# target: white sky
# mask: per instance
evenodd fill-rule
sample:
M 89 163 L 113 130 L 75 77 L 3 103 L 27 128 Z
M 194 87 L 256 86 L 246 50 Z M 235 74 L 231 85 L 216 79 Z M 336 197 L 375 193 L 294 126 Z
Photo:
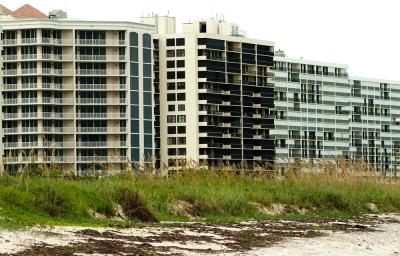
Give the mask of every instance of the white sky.
M 226 0 L 144 0 L 137 1 L 128 0 L 0 0 L 0 3 L 13 10 L 24 4 L 29 3 L 47 14 L 52 9 L 66 9 L 69 17 L 87 20 L 113 20 L 138 21 L 140 16 L 153 12 L 163 15 L 168 13 L 177 18 L 177 27 L 180 32 L 182 22 L 202 18 L 208 18 L 222 13 L 227 21 L 238 23 L 242 29 L 248 31 L 248 37 L 276 41 L 276 49 L 280 48 L 284 50 L 289 57 L 341 63 L 349 65 L 350 75 L 396 80 L 400 80 L 400 66 L 397 62 L 400 58 L 400 0 L 248 0 L 244 1 Z

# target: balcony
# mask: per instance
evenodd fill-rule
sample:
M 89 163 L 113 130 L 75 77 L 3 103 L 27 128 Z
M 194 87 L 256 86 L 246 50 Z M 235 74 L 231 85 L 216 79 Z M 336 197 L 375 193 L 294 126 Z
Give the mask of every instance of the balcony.
M 21 40 L 21 44 L 36 44 L 37 42 L 37 38 L 22 38 Z
M 18 127 L 13 127 L 9 128 L 3 128 L 4 135 L 5 134 L 16 133 L 20 132 L 19 131 Z
M 78 147 L 107 147 L 108 145 L 107 141 L 78 141 L 77 144 Z
M 42 103 L 47 104 L 63 104 L 72 105 L 73 103 L 73 99 L 71 98 L 59 98 L 47 97 L 43 97 L 42 99 Z
M 49 141 L 44 141 L 43 144 L 44 147 L 57 148 L 61 148 L 74 147 L 74 142 L 65 142 Z
M 6 105 L 16 105 L 18 101 L 17 98 L 9 98 L 7 99 L 3 99 L 3 104 Z
M 75 44 L 80 45 L 106 45 L 106 39 L 76 39 L 75 42 Z
M 15 162 L 19 162 L 18 156 L 5 156 L 7 157 L 3 157 L 3 162 L 6 163 Z
M 34 118 L 38 117 L 38 112 L 26 112 L 22 113 L 22 118 Z
M 74 162 L 74 157 L 72 156 L 44 156 L 43 159 L 44 162 Z
M 125 59 L 125 55 L 77 55 L 76 58 L 77 60 L 86 61 L 124 61 Z
M 44 44 L 51 44 L 64 45 L 62 44 L 67 45 L 71 45 L 73 44 L 73 40 L 71 39 L 67 39 L 51 38 L 47 38 L 43 37 L 41 42 Z
M 81 70 L 77 70 L 77 75 L 107 75 L 107 70 L 105 69 L 79 69 Z
M 16 113 L 4 113 L 4 119 L 11 119 L 18 118 L 18 114 Z
M 9 90 L 17 90 L 17 86 L 18 88 L 17 84 L 5 84 L 4 83 L 3 88 L 4 91 Z
M 17 43 L 17 39 L 3 39 L 3 45 L 16 45 Z
M 3 61 L 12 61 L 17 60 L 18 56 L 16 54 L 14 55 L 3 55 Z
M 24 89 L 37 89 L 37 84 L 35 83 L 23 83 L 22 85 L 21 83 L 21 88 Z
M 55 127 L 49 126 L 45 126 L 42 128 L 43 132 L 50 133 L 73 133 L 74 131 L 75 130 L 71 127 Z
M 21 57 L 23 60 L 33 60 L 37 59 L 37 54 L 22 54 Z
M 3 71 L 3 75 L 8 76 L 13 76 L 17 75 L 17 69 L 6 69 L 4 70 Z
M 9 149 L 14 148 L 18 148 L 19 144 L 18 146 L 18 142 L 5 142 L 4 144 L 4 148 Z
M 78 84 L 77 87 L 77 89 L 84 90 L 125 90 L 126 86 L 125 84 Z
M 107 98 L 77 98 L 77 104 L 107 104 Z
M 22 133 L 34 133 L 38 132 L 38 127 L 22 127 Z
M 37 103 L 37 98 L 21 98 L 21 103 L 24 104 L 30 104 Z
M 77 127 L 77 132 L 82 133 L 124 133 L 126 132 L 126 128 L 124 127 Z
M 38 142 L 36 141 L 32 141 L 34 142 L 22 142 L 22 147 L 27 148 L 37 147 L 38 146 Z
M 52 112 L 42 112 L 42 117 L 45 118 L 56 118 L 54 119 L 61 118 L 66 118 L 73 119 L 74 117 L 73 113 L 68 113 Z
M 81 113 L 77 113 L 77 117 L 80 118 L 107 118 L 107 113 L 85 113 L 79 112 Z
M 80 162 L 123 162 L 127 161 L 127 160 L 126 156 L 77 156 L 77 161 Z
M 31 68 L 29 69 L 21 69 L 21 74 L 37 74 L 37 68 Z

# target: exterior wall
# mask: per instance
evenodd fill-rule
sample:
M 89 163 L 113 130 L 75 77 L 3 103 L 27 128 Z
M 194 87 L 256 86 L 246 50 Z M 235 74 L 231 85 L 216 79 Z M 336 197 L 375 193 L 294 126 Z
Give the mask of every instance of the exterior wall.
M 149 162 L 148 156 L 154 156 L 153 103 L 152 40 L 153 26 L 135 23 L 103 22 L 90 22 L 62 20 L 17 20 L 3 21 L 4 35 L 3 45 L 5 69 L 2 77 L 4 102 L 3 106 L 5 135 L 3 141 L 5 148 L 4 165 L 11 170 L 16 170 L 28 163 L 32 166 L 40 166 L 52 163 L 60 165 L 64 171 L 108 170 L 115 171 L 126 169 L 129 162 Z
M 274 159 L 274 150 L 273 141 L 269 136 L 269 132 L 273 127 L 273 73 L 269 71 L 273 65 L 273 43 L 234 36 L 222 35 L 211 29 L 213 25 L 209 21 L 206 25 L 211 27 L 208 31 L 213 33 L 197 33 L 195 25 L 189 33 L 178 34 L 158 35 L 160 63 L 160 127 L 161 163 L 166 164 L 172 169 L 190 162 L 200 163 L 205 162 L 210 165 L 217 164 L 221 162 L 240 165 L 246 163 L 251 166 L 257 163 L 261 164 L 272 163 Z M 185 61 L 183 67 L 176 67 L 181 61 Z M 180 133 L 181 127 L 185 131 Z M 186 23 L 186 32 L 189 27 Z

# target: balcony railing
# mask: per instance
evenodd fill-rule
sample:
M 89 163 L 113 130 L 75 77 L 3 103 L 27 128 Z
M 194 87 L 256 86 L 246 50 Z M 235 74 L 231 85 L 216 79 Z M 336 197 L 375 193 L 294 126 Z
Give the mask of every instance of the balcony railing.
M 37 69 L 35 68 L 32 68 L 28 69 L 21 69 L 21 73 L 24 74 L 35 74 L 37 73 Z
M 19 131 L 18 127 L 14 127 L 10 128 L 3 128 L 3 132 L 6 134 L 13 133 L 18 133 Z
M 107 102 L 107 98 L 77 98 L 77 103 L 80 104 L 106 104 Z
M 81 45 L 118 45 L 123 45 L 125 44 L 125 40 L 121 40 L 99 39 L 76 39 L 75 42 L 76 44 Z
M 105 69 L 79 69 L 81 70 L 77 70 L 77 74 L 80 75 L 105 75 L 107 74 L 107 70 Z
M 21 58 L 25 60 L 30 59 L 37 59 L 37 54 L 23 54 L 22 53 Z
M 4 144 L 4 148 L 18 148 L 18 142 L 5 142 Z
M 127 160 L 126 156 L 77 156 L 77 161 L 84 162 L 123 162 Z
M 108 144 L 107 141 L 78 141 L 77 144 L 78 147 L 107 147 Z
M 78 118 L 107 118 L 107 113 L 77 113 Z
M 17 84 L 4 84 L 3 86 L 3 90 L 17 90 Z
M 3 39 L 3 45 L 13 45 L 17 44 L 17 39 Z
M 24 103 L 26 104 L 37 103 L 37 98 L 21 98 L 21 101 L 24 105 Z
M 38 112 L 26 112 L 22 113 L 22 118 L 34 118 L 38 117 Z
M 22 38 L 21 40 L 21 44 L 36 44 L 37 40 L 37 38 Z
M 21 85 L 22 89 L 35 89 L 37 88 L 37 84 L 35 83 L 24 83 L 22 84 Z
M 17 104 L 18 101 L 17 98 L 11 98 L 7 99 L 4 99 L 3 102 L 4 105 L 13 105 Z
M 6 69 L 4 70 L 3 71 L 3 75 L 17 75 L 17 69 Z
M 3 55 L 3 60 L 7 61 L 16 60 L 17 60 L 18 56 L 15 54 L 13 55 Z
M 22 127 L 22 132 L 25 133 L 31 133 L 38 132 L 38 127 Z
M 77 132 L 84 133 L 120 133 L 120 132 L 124 133 L 126 132 L 126 128 L 124 127 L 78 127 L 77 130 Z
M 32 142 L 22 142 L 22 147 L 37 147 L 38 146 L 38 142 L 36 141 Z
M 16 113 L 4 113 L 4 117 L 5 119 L 16 118 L 18 117 L 18 114 Z

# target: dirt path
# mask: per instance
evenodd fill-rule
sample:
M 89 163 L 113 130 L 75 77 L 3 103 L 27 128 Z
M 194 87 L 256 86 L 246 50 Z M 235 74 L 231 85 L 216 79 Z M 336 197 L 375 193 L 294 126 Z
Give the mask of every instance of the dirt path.
M 196 255 L 200 254 L 227 255 L 370 255 L 400 255 L 400 216 L 393 216 L 370 217 L 344 221 L 325 218 L 317 218 L 310 220 L 249 222 L 225 225 L 217 225 L 202 223 L 164 223 L 160 225 L 141 228 L 129 228 L 125 229 L 109 228 L 57 227 L 36 227 L 25 230 L 0 230 L 0 255 L 149 255 Z

